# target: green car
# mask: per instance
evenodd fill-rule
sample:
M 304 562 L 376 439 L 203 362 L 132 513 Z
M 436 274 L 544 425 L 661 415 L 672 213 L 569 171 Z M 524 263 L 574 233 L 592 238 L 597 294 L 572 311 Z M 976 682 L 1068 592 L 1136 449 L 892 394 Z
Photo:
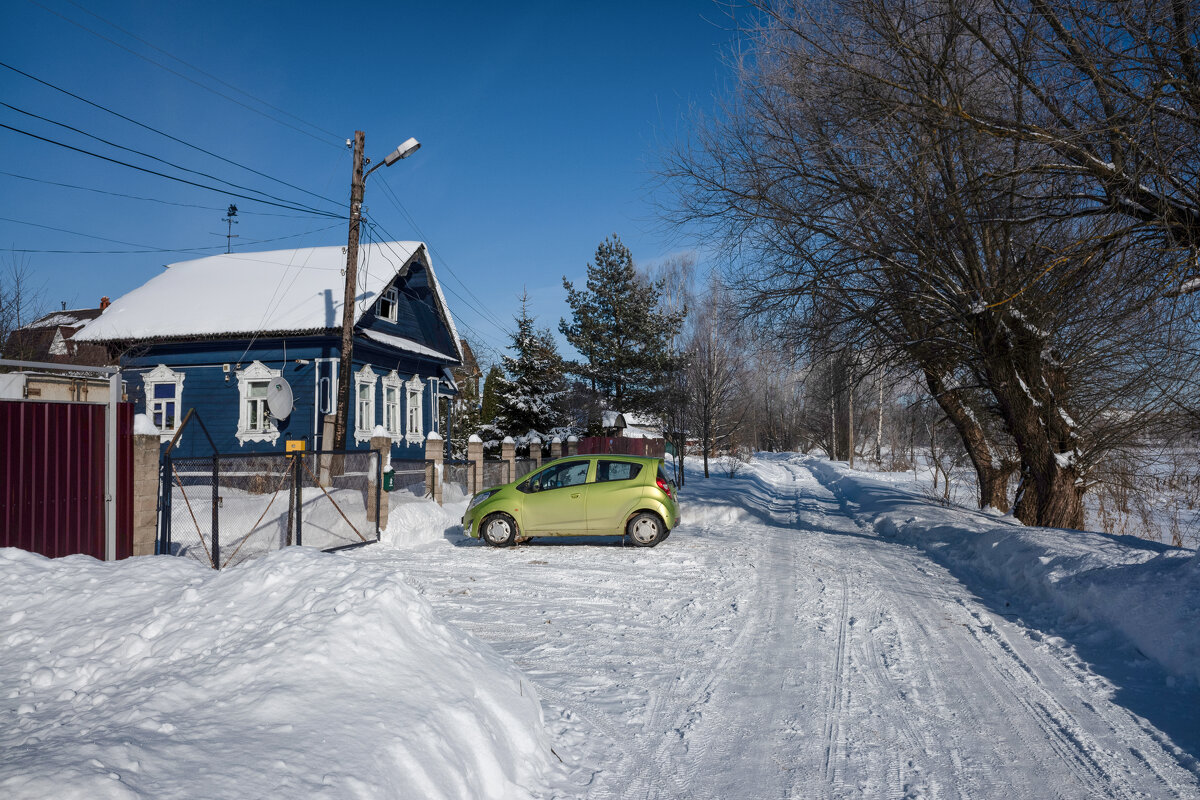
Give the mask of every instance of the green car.
M 667 537 L 680 520 L 675 487 L 667 475 L 662 458 L 619 455 L 581 455 L 554 460 L 519 481 L 488 489 L 474 495 L 464 515 L 462 523 L 465 533 L 497 547 L 507 547 L 536 536 L 627 535 L 635 546 L 652 547 Z

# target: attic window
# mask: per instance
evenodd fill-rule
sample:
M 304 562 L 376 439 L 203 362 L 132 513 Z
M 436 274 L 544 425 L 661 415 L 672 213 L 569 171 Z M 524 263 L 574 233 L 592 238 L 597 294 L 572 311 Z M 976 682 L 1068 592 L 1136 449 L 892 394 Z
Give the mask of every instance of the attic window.
M 383 293 L 377 304 L 377 316 L 382 319 L 393 322 L 397 322 L 398 290 L 394 287 L 388 287 Z

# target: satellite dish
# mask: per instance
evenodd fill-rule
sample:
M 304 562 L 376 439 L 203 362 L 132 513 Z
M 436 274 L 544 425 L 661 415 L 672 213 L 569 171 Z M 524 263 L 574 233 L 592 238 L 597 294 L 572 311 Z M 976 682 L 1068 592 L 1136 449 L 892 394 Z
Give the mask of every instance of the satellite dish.
M 271 380 L 267 390 L 267 404 L 272 416 L 279 419 L 288 418 L 293 408 L 293 394 L 290 386 L 286 379 L 279 377 Z

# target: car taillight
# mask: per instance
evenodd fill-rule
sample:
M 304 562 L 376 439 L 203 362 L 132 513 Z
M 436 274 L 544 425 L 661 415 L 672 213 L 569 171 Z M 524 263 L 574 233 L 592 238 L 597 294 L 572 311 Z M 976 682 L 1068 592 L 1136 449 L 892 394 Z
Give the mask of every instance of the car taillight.
M 656 477 L 656 483 L 659 489 L 669 496 L 671 496 L 671 492 L 667 483 L 662 477 Z

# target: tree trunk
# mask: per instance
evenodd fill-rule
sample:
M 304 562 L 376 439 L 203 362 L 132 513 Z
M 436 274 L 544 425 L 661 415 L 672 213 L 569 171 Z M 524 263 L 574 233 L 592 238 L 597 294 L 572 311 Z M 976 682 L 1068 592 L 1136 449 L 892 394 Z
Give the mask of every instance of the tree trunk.
M 1018 504 L 1019 519 L 1026 524 L 1048 527 L 1079 529 L 1084 525 L 1082 475 L 1076 459 L 1077 451 L 1073 422 L 1064 409 L 1059 395 L 1066 382 L 1048 353 L 1044 352 L 1043 342 L 1017 319 L 1001 320 L 997 318 L 991 339 L 981 351 L 989 354 L 982 366 L 1006 427 L 1014 441 L 1021 459 L 1022 495 Z
M 956 430 L 976 473 L 979 490 L 978 500 L 980 508 L 992 507 L 1007 513 L 1010 508 L 1007 492 L 1008 480 L 1015 468 L 1014 464 L 1005 464 L 996 454 L 996 449 L 977 419 L 963 401 L 959 390 L 946 388 L 942 377 L 927 368 L 924 373 L 931 394 Z

